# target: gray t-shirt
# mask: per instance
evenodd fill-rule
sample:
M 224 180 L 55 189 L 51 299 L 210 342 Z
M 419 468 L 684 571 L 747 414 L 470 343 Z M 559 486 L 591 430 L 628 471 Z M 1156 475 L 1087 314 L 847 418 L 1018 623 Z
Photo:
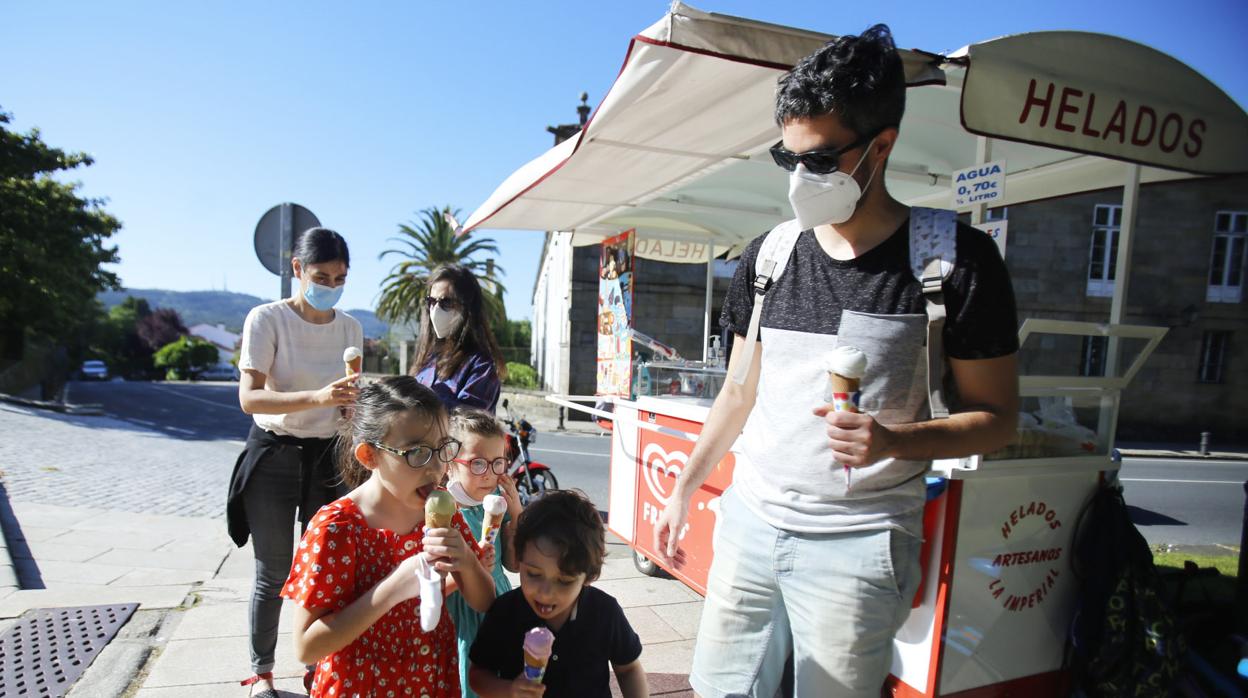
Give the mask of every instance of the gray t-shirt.
M 862 382 L 862 408 L 884 425 L 928 420 L 925 338 L 927 321 L 921 287 L 911 271 L 908 220 L 890 238 L 853 260 L 837 260 L 827 256 L 811 230 L 800 234 L 784 274 L 769 289 L 760 321 L 762 368 L 757 399 L 741 438 L 746 460 L 735 469 L 734 486 L 747 506 L 768 523 L 782 529 L 814 533 L 889 528 L 918 532 L 924 493 L 922 475 L 930 463 L 889 459 L 853 471 L 849 488 L 843 468 L 832 458 L 823 421 L 811 411 L 828 400 L 828 379 L 822 357 L 839 344 L 850 344 L 868 353 L 868 370 Z M 956 233 L 957 263 L 944 286 L 947 317 L 943 338 L 947 355 L 959 359 L 986 359 L 1016 353 L 1018 325 L 1010 277 L 993 241 L 980 231 L 960 224 Z M 737 335 L 746 336 L 754 299 L 755 262 L 764 236 L 760 236 L 745 249 L 726 300 L 720 323 Z
M 277 301 L 252 308 L 245 321 L 238 366 L 240 370 L 254 370 L 266 375 L 266 389 L 278 392 L 289 392 L 319 389 L 346 375 L 342 352 L 349 346 L 363 347 L 362 327 L 359 321 L 342 311 L 335 311 L 334 319 L 326 324 L 314 324 L 303 319 L 284 301 Z M 329 438 L 336 433 L 339 416 L 336 408 L 328 407 L 275 415 L 257 414 L 252 417 L 257 425 L 271 432 L 302 438 Z

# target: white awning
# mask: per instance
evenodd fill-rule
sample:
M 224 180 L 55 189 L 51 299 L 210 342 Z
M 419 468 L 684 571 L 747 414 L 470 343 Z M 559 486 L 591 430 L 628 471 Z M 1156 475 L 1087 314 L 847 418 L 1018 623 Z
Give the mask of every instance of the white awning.
M 525 229 L 574 232 L 574 244 L 589 244 L 632 227 L 646 239 L 712 243 L 716 255 L 737 248 L 792 215 L 787 199 L 787 174 L 773 164 L 767 150 L 781 135 L 772 115 L 776 80 L 787 69 L 833 36 L 703 12 L 676 2 L 667 16 L 632 39 L 622 72 L 582 132 L 517 170 L 468 218 L 464 228 Z M 916 50 L 902 51 L 909 86 L 906 113 L 888 171 L 888 188 L 908 204 L 950 207 L 950 173 L 977 163 L 978 133 L 993 136 L 991 161 L 1005 160 L 1008 180 L 1001 206 L 1123 184 L 1120 159 L 1202 173 L 1243 171 L 1248 160 L 1248 116 L 1212 83 L 1168 56 L 1114 37 L 1065 31 L 1020 35 L 977 44 L 952 59 Z M 1119 99 L 1131 105 L 1133 120 L 1143 105 L 1156 113 L 1156 131 L 1149 147 L 1131 146 L 1130 123 L 1125 144 L 1063 129 L 1076 120 L 1070 109 L 1077 103 L 1074 90 L 1083 95 L 1076 108 L 1091 113 L 1089 130 L 1098 130 L 1100 115 L 1112 116 Z M 1032 77 L 1046 95 L 1048 82 L 1055 85 L 1047 120 L 1040 126 L 1040 109 L 1032 92 L 1033 112 L 1017 129 Z M 1194 176 L 1176 169 L 1143 168 L 1143 183 Z M 1183 134 L 1173 149 L 1175 118 L 1182 120 Z M 1137 78 L 1124 76 L 1123 61 L 1136 65 Z

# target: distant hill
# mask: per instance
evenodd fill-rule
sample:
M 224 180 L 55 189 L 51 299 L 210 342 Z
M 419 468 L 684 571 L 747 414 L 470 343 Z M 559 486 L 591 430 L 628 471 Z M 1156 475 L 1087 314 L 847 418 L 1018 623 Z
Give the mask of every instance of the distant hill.
M 119 305 L 128 295 L 145 299 L 152 308 L 171 308 L 177 311 L 187 327 L 203 323 L 224 325 L 231 332 L 240 333 L 247 313 L 254 307 L 271 301 L 246 294 L 223 291 L 173 291 L 157 289 L 124 289 L 120 291 L 106 291 L 97 296 L 107 309 Z M 360 321 L 365 337 L 380 338 L 386 334 L 388 328 L 371 310 L 357 309 L 346 309 L 348 313 Z

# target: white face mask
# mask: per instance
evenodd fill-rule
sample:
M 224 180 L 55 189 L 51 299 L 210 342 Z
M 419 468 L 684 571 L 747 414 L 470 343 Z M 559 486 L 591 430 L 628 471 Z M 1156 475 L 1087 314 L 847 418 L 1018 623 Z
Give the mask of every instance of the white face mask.
M 864 161 L 873 139 L 852 171 L 848 173 L 838 171 L 826 174 L 817 174 L 809 172 L 803 163 L 799 163 L 790 176 L 789 198 L 799 226 L 803 231 L 820 225 L 844 223 L 852 217 L 863 194 L 863 190 L 852 176 Z M 868 188 L 877 169 L 873 168 L 867 183 Z
M 481 505 L 483 502 L 476 499 L 470 495 L 459 481 L 453 480 L 448 484 L 447 489 L 454 499 L 460 506 L 469 507 Z
M 444 339 L 455 331 L 458 326 L 461 316 L 459 311 L 444 310 L 440 304 L 431 309 L 430 318 L 435 335 L 439 339 Z

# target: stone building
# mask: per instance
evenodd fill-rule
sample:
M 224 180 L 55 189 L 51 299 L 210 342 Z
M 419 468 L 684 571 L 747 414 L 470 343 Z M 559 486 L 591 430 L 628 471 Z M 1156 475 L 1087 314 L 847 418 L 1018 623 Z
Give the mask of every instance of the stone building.
M 1243 301 L 1245 240 L 1248 230 L 1248 176 L 1189 179 L 1141 186 L 1124 323 L 1162 327 L 1169 331 L 1123 395 L 1119 424 L 1119 440 L 1197 442 L 1201 431 L 1212 431 L 1215 444 L 1248 443 L 1248 364 L 1242 351 L 1248 334 L 1248 308 Z M 1116 237 L 1121 221 L 1122 190 L 1117 188 L 1013 206 L 993 213 L 1008 220 L 1007 264 L 1011 273 L 1021 316 L 1104 323 L 1108 320 L 1116 260 Z M 1105 340 L 1066 341 L 1048 338 L 1039 346 L 1024 346 L 1023 367 L 1025 372 L 1052 375 L 1101 375 L 1105 368 Z M 1125 361 L 1130 359 L 1132 346 L 1124 346 Z

